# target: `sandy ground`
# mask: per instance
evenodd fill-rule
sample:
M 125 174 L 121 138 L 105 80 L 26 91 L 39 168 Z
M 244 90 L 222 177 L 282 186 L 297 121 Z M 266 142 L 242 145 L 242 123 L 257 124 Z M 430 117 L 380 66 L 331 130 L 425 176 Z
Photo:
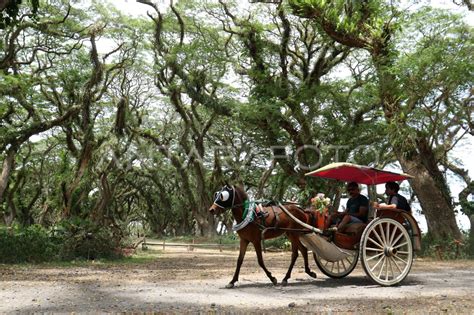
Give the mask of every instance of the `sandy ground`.
M 474 261 L 439 262 L 416 259 L 409 275 L 399 287 L 381 287 L 372 283 L 359 265 L 347 278 L 337 280 L 328 278 L 321 273 L 313 261 L 311 265 L 318 275 L 318 279 L 312 279 L 304 273 L 302 259 L 298 259 L 288 286 L 273 286 L 259 267 L 254 252 L 248 252 L 241 271 L 240 280 L 234 289 L 225 289 L 233 274 L 238 253 L 234 251 L 191 250 L 166 250 L 147 263 L 107 265 L 92 263 L 79 267 L 18 266 L 0 265 L 0 313 L 30 313 L 34 312 L 75 313 L 119 312 L 176 313 L 232 314 L 257 313 L 271 314 L 278 313 L 378 313 L 383 314 L 398 313 L 455 313 L 474 314 Z M 268 268 L 280 280 L 284 277 L 291 253 L 266 253 L 264 257 Z

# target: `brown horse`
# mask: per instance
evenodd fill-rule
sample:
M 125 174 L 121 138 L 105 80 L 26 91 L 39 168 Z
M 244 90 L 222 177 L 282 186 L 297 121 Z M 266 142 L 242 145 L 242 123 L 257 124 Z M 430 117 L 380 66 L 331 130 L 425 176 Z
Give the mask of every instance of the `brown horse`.
M 256 218 L 252 221 L 248 219 L 253 214 L 244 215 L 244 212 L 250 213 L 253 210 L 244 211 L 245 205 L 248 200 L 248 196 L 243 189 L 233 186 L 226 185 L 220 191 L 216 193 L 213 204 L 209 210 L 212 214 L 217 215 L 227 209 L 231 209 L 233 216 L 237 223 L 236 228 L 238 228 L 237 232 L 240 238 L 240 251 L 234 276 L 226 288 L 232 288 L 238 280 L 240 269 L 243 262 L 248 245 L 251 242 L 254 246 L 259 264 L 274 285 L 277 285 L 277 280 L 265 266 L 262 255 L 262 239 L 269 239 L 277 237 L 285 233 L 290 241 L 292 253 L 290 266 L 282 282 L 283 285 L 286 285 L 298 255 L 298 250 L 303 254 L 305 271 L 311 277 L 316 278 L 316 274 L 309 269 L 308 262 L 308 258 L 307 249 L 299 242 L 299 235 L 304 232 L 303 228 L 298 224 L 287 216 L 278 206 L 272 206 L 262 207 L 265 218 Z M 284 206 L 296 217 L 306 223 L 308 223 L 310 215 L 294 204 L 288 204 Z

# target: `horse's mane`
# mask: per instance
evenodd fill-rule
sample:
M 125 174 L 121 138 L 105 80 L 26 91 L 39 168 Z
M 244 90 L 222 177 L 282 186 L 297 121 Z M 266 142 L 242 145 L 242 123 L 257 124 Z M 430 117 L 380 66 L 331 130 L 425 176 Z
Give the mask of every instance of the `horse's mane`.
M 239 185 L 235 185 L 237 186 L 234 186 L 234 188 L 236 192 L 242 199 L 242 201 L 244 200 L 248 200 L 248 195 L 245 191 L 243 187 L 244 186 Z

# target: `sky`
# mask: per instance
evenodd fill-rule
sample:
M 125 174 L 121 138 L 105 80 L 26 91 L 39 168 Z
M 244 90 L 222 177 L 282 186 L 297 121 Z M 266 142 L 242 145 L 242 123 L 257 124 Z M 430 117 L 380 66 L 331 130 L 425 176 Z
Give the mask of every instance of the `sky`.
M 466 15 L 466 20 L 472 25 L 474 22 L 474 12 L 470 12 L 464 7 L 455 5 L 452 0 L 428 0 L 410 1 L 402 0 L 401 2 L 405 5 L 414 8 L 421 5 L 430 5 L 437 8 L 447 9 L 453 12 L 464 14 Z M 474 137 L 469 136 L 451 151 L 451 156 L 458 158 L 461 162 L 463 167 L 468 170 L 471 178 L 474 178 L 474 160 L 472 157 L 474 146 Z M 151 11 L 151 7 L 146 5 L 137 3 L 135 0 L 115 0 L 114 5 L 131 15 L 138 16 L 146 16 L 146 11 Z M 448 180 L 452 195 L 456 200 L 459 193 L 466 185 L 451 175 Z M 464 230 L 469 229 L 470 224 L 467 216 L 460 214 L 457 217 L 458 225 Z M 416 214 L 415 216 L 419 223 L 423 232 L 427 231 L 426 222 L 423 216 Z M 164 10 L 169 5 L 169 0 L 154 0 L 155 3 L 158 4 L 159 8 Z M 377 188 L 380 193 L 384 193 L 384 185 L 379 185 Z M 247 1 L 243 0 L 241 2 L 243 7 Z M 414 208 L 418 207 L 414 204 Z M 417 4 L 411 4 L 415 2 Z

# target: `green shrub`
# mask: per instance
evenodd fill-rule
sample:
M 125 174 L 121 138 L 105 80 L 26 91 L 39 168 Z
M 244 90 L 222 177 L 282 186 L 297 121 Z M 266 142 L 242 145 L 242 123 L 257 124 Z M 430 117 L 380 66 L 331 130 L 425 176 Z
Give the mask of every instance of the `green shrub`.
M 451 238 L 447 239 L 434 239 L 428 234 L 422 235 L 422 246 L 420 256 L 436 258 L 437 259 L 460 259 L 473 258 L 474 256 L 470 250 L 470 243 L 469 236 L 465 233 L 463 240 L 456 240 Z
M 266 240 L 264 241 L 265 247 L 266 249 L 270 248 L 274 248 L 282 250 L 289 250 L 291 246 L 291 244 L 287 237 L 285 236 L 281 236 L 276 238 Z
M 47 230 L 40 226 L 34 225 L 25 228 L 14 226 L 10 228 L 0 228 L 0 263 L 39 262 L 51 260 L 57 257 L 58 245 L 49 235 Z
M 94 223 L 88 220 L 74 218 L 74 219 L 63 221 L 60 225 L 56 226 L 54 236 L 56 241 L 60 243 L 59 252 L 59 256 L 61 260 L 83 259 L 97 259 L 101 258 L 112 259 L 118 258 L 122 256 L 121 252 L 117 250 L 120 248 L 121 236 L 117 236 L 111 229 Z
M 21 263 L 23 262 L 32 263 L 61 260 L 88 259 L 97 259 L 102 258 L 113 259 L 122 257 L 121 246 L 121 233 L 114 233 L 110 228 L 98 225 L 88 220 L 84 220 L 76 218 L 62 222 L 49 231 L 42 227 L 37 225 L 26 227 L 14 226 L 10 228 L 0 227 L 0 263 Z
M 466 247 L 466 253 L 469 259 L 474 259 L 474 237 L 472 237 L 468 234 L 466 233 L 465 241 Z
M 218 239 L 216 241 L 217 243 L 226 244 L 230 244 L 228 245 L 235 244 L 239 244 L 239 237 L 237 234 L 231 233 L 232 234 L 227 234 L 219 236 L 218 235 Z

